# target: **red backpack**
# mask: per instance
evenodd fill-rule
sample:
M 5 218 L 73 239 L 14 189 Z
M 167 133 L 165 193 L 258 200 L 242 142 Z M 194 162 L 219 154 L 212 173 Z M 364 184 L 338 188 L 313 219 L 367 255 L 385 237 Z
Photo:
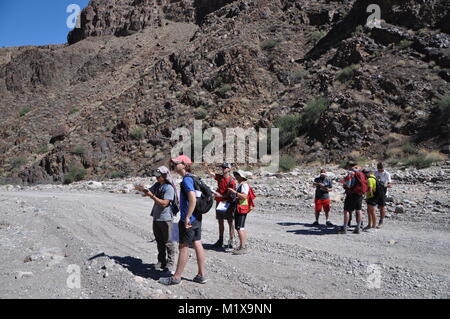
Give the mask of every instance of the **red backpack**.
M 366 176 L 363 172 L 359 171 L 356 171 L 355 174 L 354 179 L 355 177 L 355 182 L 353 186 L 349 189 L 351 193 L 353 193 L 361 196 L 365 194 L 368 190 L 368 182 Z

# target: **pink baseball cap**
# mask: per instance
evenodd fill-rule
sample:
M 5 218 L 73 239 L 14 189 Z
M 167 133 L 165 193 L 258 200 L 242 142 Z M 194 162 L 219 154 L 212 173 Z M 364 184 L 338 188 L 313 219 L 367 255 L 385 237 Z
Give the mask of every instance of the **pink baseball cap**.
M 170 160 L 174 163 L 177 164 L 181 163 L 187 165 L 192 165 L 192 161 L 191 160 L 188 156 L 184 155 L 181 155 L 173 159 Z

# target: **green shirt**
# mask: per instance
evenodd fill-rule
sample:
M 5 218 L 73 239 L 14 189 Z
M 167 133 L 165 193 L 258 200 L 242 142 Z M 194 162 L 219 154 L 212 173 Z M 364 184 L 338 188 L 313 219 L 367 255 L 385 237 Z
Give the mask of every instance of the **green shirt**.
M 375 196 L 376 186 L 376 179 L 374 175 L 372 174 L 371 174 L 368 179 L 368 187 L 369 189 L 366 194 L 366 199 L 370 199 L 374 197 Z

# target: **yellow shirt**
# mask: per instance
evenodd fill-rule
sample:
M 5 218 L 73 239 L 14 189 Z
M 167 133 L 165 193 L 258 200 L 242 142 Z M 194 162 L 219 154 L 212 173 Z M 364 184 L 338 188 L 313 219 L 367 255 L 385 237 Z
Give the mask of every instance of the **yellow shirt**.
M 376 186 L 376 179 L 374 175 L 372 173 L 368 178 L 368 187 L 369 189 L 367 193 L 366 194 L 366 199 L 369 199 L 374 197 L 375 196 Z

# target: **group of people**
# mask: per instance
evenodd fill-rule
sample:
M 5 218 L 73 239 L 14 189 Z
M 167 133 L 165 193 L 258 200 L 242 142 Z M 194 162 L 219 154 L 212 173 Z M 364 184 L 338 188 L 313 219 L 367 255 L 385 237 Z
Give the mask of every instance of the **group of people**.
M 341 182 L 345 191 L 344 210 L 344 220 L 343 225 L 339 230 L 339 234 L 346 234 L 348 229 L 351 225 L 352 213 L 355 212 L 356 218 L 356 225 L 353 232 L 357 234 L 361 234 L 361 230 L 370 232 L 377 228 L 381 228 L 383 224 L 386 212 L 386 201 L 388 188 L 392 187 L 392 182 L 390 174 L 386 171 L 382 162 L 378 163 L 377 170 L 363 169 L 355 162 L 349 161 L 346 165 L 347 174 Z M 316 187 L 315 198 L 315 215 L 316 219 L 312 226 L 319 226 L 319 217 L 322 210 L 325 212 L 326 220 L 326 226 L 335 226 L 329 221 L 330 207 L 330 193 L 333 187 L 333 182 L 327 175 L 326 170 L 322 169 L 319 176 L 314 179 L 313 186 Z M 366 199 L 368 221 L 367 226 L 363 228 L 362 211 L 362 205 L 364 198 Z M 380 217 L 377 225 L 376 211 L 377 205 L 380 212 Z
M 135 189 L 143 193 L 145 197 L 149 197 L 155 202 L 151 214 L 153 218 L 153 230 L 158 250 L 158 263 L 154 266 L 172 275 L 168 277 L 163 277 L 159 279 L 160 284 L 171 285 L 180 284 L 182 275 L 189 258 L 189 246 L 193 247 L 197 256 L 198 272 L 192 281 L 202 284 L 208 282 L 205 273 L 205 253 L 201 239 L 202 225 L 202 213 L 196 208 L 201 196 L 198 180 L 192 173 L 192 160 L 183 154 L 171 160 L 169 169 L 163 165 L 152 173 L 158 181 L 148 190 L 142 185 L 136 185 Z M 216 248 L 223 248 L 224 238 L 224 221 L 228 220 L 230 238 L 228 248 L 234 248 L 235 228 L 238 233 L 240 244 L 233 250 L 233 254 L 240 255 L 247 253 L 245 225 L 247 215 L 254 206 L 253 202 L 254 194 L 247 182 L 247 173 L 240 170 L 234 171 L 231 176 L 232 166 L 228 163 L 221 164 L 222 174 L 215 174 L 205 163 L 205 167 L 218 184 L 218 190 L 212 192 L 217 202 L 216 215 L 219 225 L 219 240 L 212 246 Z M 172 238 L 174 216 L 180 211 L 180 220 L 178 224 L 179 250 L 177 265 L 174 272 L 175 247 Z M 170 170 L 174 171 L 182 177 L 179 195 Z
M 155 202 L 151 214 L 153 218 L 153 229 L 158 251 L 158 262 L 155 267 L 171 274 L 170 276 L 160 278 L 159 282 L 166 285 L 175 285 L 181 283 L 181 277 L 189 258 L 189 246 L 193 247 L 197 256 L 198 272 L 192 281 L 202 284 L 208 282 L 205 273 L 205 253 L 201 239 L 202 225 L 202 212 L 198 212 L 197 205 L 201 195 L 198 178 L 192 174 L 192 161 L 185 154 L 171 160 L 170 169 L 164 166 L 160 167 L 152 173 L 158 181 L 148 190 L 142 185 L 136 185 L 135 189 L 143 193 L 145 197 L 149 197 Z M 219 238 L 212 246 L 216 248 L 234 248 L 233 254 L 238 255 L 246 254 L 248 250 L 245 226 L 247 215 L 253 210 L 255 196 L 252 189 L 247 182 L 247 173 L 240 170 L 232 171 L 232 165 L 228 163 L 222 163 L 220 174 L 213 172 L 207 164 L 203 164 L 210 176 L 217 181 L 217 191 L 211 191 L 216 201 L 216 218 L 218 222 Z M 356 225 L 353 233 L 359 234 L 362 230 L 370 231 L 383 225 L 385 214 L 387 190 L 392 184 L 390 175 L 384 168 L 383 163 L 378 163 L 376 171 L 360 168 L 356 162 L 351 161 L 346 164 L 347 174 L 341 181 L 346 194 L 344 204 L 344 222 L 338 233 L 346 234 L 351 224 L 352 211 L 356 216 Z M 325 212 L 326 219 L 325 226 L 330 227 L 334 226 L 329 219 L 331 207 L 330 202 L 330 193 L 333 189 L 333 181 L 327 174 L 326 170 L 322 169 L 319 176 L 314 179 L 313 185 L 316 189 L 315 194 L 315 215 L 316 219 L 312 226 L 319 226 L 319 219 L 321 211 Z M 178 224 L 179 250 L 177 265 L 174 269 L 176 249 L 172 239 L 174 216 L 180 211 L 180 220 Z M 367 225 L 363 230 L 362 211 L 362 201 L 366 198 L 368 221 Z M 171 174 L 171 169 L 182 177 L 179 195 Z M 228 224 L 229 235 L 228 245 L 224 245 L 225 220 Z M 235 248 L 235 229 L 239 238 L 239 246 Z M 376 206 L 380 211 L 380 218 L 377 225 Z

